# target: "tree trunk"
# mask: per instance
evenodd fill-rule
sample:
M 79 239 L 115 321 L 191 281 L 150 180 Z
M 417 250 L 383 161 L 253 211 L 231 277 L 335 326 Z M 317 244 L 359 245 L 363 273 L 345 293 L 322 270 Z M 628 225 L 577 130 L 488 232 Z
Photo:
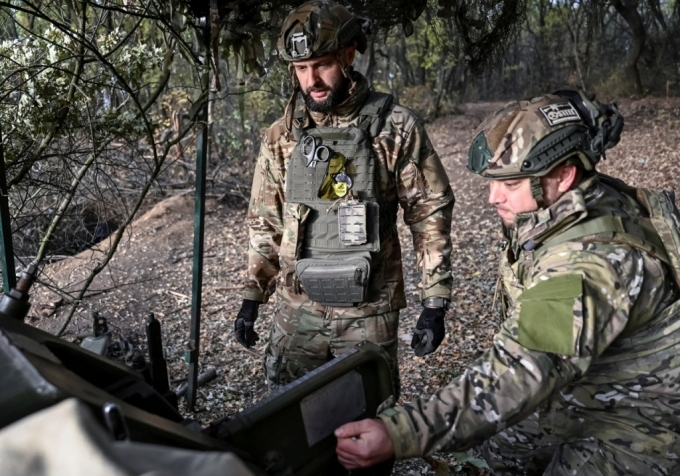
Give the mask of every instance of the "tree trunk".
M 448 71 L 444 68 L 442 68 L 441 77 L 441 82 L 438 93 L 435 100 L 434 108 L 434 118 L 438 118 L 440 114 L 441 102 L 443 98 L 449 89 L 453 78 L 456 68 L 457 67 L 453 66 L 448 69 Z
M 393 97 L 395 103 L 399 103 L 398 79 L 398 75 L 389 68 L 384 68 L 384 77 L 389 87 L 390 93 Z M 389 65 L 391 64 L 395 66 L 397 72 L 400 71 L 398 63 L 391 58 L 383 49 L 378 48 L 373 51 L 378 54 L 385 59 L 386 64 Z M 402 80 L 404 75 L 402 71 Z
M 583 14 L 585 9 L 581 8 L 577 8 L 573 3 L 567 3 L 567 21 L 565 22 L 565 26 L 568 33 L 572 48 L 576 72 L 579 78 L 581 88 L 585 91 L 586 89 L 585 70 L 581 56 L 580 46 L 581 40 L 581 26 L 587 22 Z
M 429 40 L 427 34 L 423 32 L 422 35 L 422 39 L 423 43 L 422 48 L 417 47 L 418 53 L 419 63 L 415 65 L 415 69 L 417 77 L 415 78 L 417 82 L 415 85 L 420 86 L 425 86 L 427 82 L 427 71 L 422 63 L 428 52 L 430 47 Z M 417 46 L 419 43 L 417 40 L 417 34 L 418 30 L 416 30 L 416 40 Z
M 643 97 L 643 89 L 638 67 L 638 61 L 642 53 L 645 44 L 646 34 L 643 22 L 637 9 L 638 4 L 638 0 L 611 0 L 612 5 L 623 18 L 631 29 L 632 41 L 631 47 L 628 53 L 626 65 L 626 72 L 632 87 L 634 94 L 639 97 Z
M 407 48 L 404 36 L 401 36 L 399 44 L 397 48 L 397 52 L 396 59 L 398 67 L 402 73 L 402 83 L 407 86 L 411 86 L 415 84 L 413 70 L 410 63 L 407 61 L 406 54 Z
M 375 43 L 371 39 L 368 43 L 365 53 L 359 57 L 355 64 L 355 69 L 360 73 L 364 75 L 370 85 L 373 81 L 373 77 L 375 66 Z

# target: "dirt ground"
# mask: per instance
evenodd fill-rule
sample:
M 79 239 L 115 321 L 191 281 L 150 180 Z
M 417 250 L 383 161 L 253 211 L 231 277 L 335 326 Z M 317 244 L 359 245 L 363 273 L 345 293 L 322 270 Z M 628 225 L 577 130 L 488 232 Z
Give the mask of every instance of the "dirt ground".
M 477 103 L 463 105 L 464 114 L 440 119 L 428 126 L 429 134 L 446 167 L 456 198 L 452 231 L 455 280 L 451 309 L 446 316 L 447 337 L 437 352 L 424 358 L 416 357 L 409 346 L 411 331 L 420 311 L 417 295 L 418 275 L 409 231 L 402 223 L 400 227 L 409 307 L 403 311 L 400 329 L 400 369 L 402 377 L 402 401 L 432 393 L 460 373 L 466 363 L 480 355 L 489 345 L 498 325 L 492 304 L 497 275 L 496 270 L 499 221 L 487 201 L 487 188 L 484 180 L 470 174 L 465 170 L 466 153 L 476 125 L 502 103 Z M 143 324 L 147 314 L 152 311 L 163 325 L 164 343 L 172 381 L 178 386 L 187 373 L 183 347 L 189 332 L 193 235 L 193 197 L 184 194 L 160 202 L 136 221 L 113 261 L 97 279 L 65 334 L 66 339 L 73 340 L 89 326 L 88 309 L 97 310 L 116 329 L 115 336 L 144 352 Z M 220 200 L 209 200 L 206 224 L 201 341 L 201 366 L 217 368 L 218 378 L 199 391 L 198 409 L 191 415 L 205 424 L 215 418 L 240 411 L 262 398 L 266 391 L 261 363 L 276 301 L 261 307 L 261 316 L 255 327 L 262 340 L 254 350 L 243 349 L 232 336 L 233 322 L 241 303 L 240 292 L 244 275 L 247 235 L 245 224 L 246 201 L 238 196 L 248 191 L 238 190 Z M 677 187 L 680 122 L 680 99 L 647 98 L 639 101 L 624 100 L 619 104 L 627 122 L 621 143 L 608 154 L 600 169 L 637 186 L 673 189 Z M 47 284 L 63 289 L 75 289 L 102 253 L 95 249 L 47 266 L 40 278 Z M 36 286 L 30 323 L 53 332 L 61 326 L 68 308 L 63 299 L 44 286 Z M 422 459 L 398 464 L 395 475 L 435 474 Z

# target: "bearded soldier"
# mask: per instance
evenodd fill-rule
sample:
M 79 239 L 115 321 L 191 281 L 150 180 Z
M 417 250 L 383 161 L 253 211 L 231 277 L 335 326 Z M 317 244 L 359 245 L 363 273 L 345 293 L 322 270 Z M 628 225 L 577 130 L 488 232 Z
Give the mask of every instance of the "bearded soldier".
M 356 51 L 365 52 L 366 38 L 359 19 L 343 7 L 330 1 L 309 1 L 291 12 L 284 22 L 278 44 L 279 55 L 288 63 L 295 91 L 283 116 L 265 132 L 254 176 L 248 218 L 250 237 L 245 298 L 235 323 L 235 334 L 240 343 L 249 348 L 259 339 L 253 328 L 260 304 L 267 302 L 276 288 L 280 300 L 265 357 L 265 370 L 270 389 L 292 381 L 365 340 L 379 344 L 389 353 L 394 379 L 398 384 L 397 339 L 399 310 L 406 307 L 400 248 L 396 223 L 398 204 L 404 211 L 404 221 L 410 226 L 418 265 L 421 271 L 420 298 L 424 307 L 414 332 L 412 345 L 419 356 L 434 351 L 444 338 L 444 315 L 449 303 L 452 282 L 450 228 L 454 198 L 446 174 L 420 120 L 409 110 L 393 103 L 391 96 L 371 91 L 366 79 L 352 68 Z M 298 92 L 305 104 L 295 109 Z
M 494 474 L 569 475 L 680 474 L 680 304 L 678 297 L 680 222 L 672 193 L 631 188 L 618 180 L 597 173 L 594 168 L 606 149 L 617 144 L 624 122 L 615 105 L 603 105 L 582 93 L 561 90 L 555 94 L 509 104 L 482 122 L 469 151 L 468 169 L 490 179 L 489 202 L 498 208 L 509 243 L 501 261 L 500 270 L 507 309 L 506 318 L 488 351 L 468 366 L 462 375 L 430 397 L 383 411 L 377 419 L 352 423 L 337 429 L 339 460 L 348 468 L 366 466 L 394 455 L 399 459 L 427 455 L 442 449 L 461 451 L 479 444 Z

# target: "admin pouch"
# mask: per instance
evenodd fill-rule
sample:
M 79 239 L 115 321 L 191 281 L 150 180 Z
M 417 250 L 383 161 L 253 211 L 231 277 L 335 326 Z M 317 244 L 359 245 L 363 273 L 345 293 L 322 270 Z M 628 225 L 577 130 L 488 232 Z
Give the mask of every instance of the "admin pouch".
M 368 235 L 367 228 L 367 208 L 365 204 L 354 201 L 348 201 L 339 205 L 338 214 L 339 240 L 342 245 L 350 246 L 366 244 Z
M 380 251 L 380 209 L 376 194 L 377 161 L 372 145 L 372 140 L 381 130 L 385 114 L 392 101 L 392 96 L 371 91 L 358 114 L 358 125 L 343 128 L 313 127 L 302 129 L 295 127 L 293 131 L 295 139 L 298 143 L 291 156 L 286 175 L 286 202 L 304 205 L 309 212 L 299 234 L 299 252 L 296 257 L 295 270 L 298 280 L 312 301 L 334 306 L 353 306 L 366 300 L 371 268 L 371 254 Z M 307 156 L 310 152 L 302 146 L 313 142 L 304 140 L 304 136 L 312 136 L 317 147 L 328 147 L 331 151 L 331 158 L 340 154 L 345 158 L 341 180 L 350 189 L 342 199 L 334 200 L 319 197 L 319 191 L 330 175 L 329 162 L 319 161 L 311 166 Z

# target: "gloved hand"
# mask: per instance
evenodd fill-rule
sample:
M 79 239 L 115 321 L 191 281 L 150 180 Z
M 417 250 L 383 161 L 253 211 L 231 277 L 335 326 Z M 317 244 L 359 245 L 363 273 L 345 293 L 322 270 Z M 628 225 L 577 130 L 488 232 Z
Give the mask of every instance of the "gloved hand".
M 254 323 L 258 315 L 259 301 L 244 299 L 240 310 L 235 320 L 234 333 L 236 338 L 244 347 L 249 348 L 254 345 L 260 339 L 254 329 Z
M 431 308 L 425 307 L 422 312 L 416 324 L 411 342 L 411 346 L 417 356 L 423 356 L 434 352 L 442 342 L 445 336 L 445 327 L 444 323 L 445 309 L 441 308 Z

